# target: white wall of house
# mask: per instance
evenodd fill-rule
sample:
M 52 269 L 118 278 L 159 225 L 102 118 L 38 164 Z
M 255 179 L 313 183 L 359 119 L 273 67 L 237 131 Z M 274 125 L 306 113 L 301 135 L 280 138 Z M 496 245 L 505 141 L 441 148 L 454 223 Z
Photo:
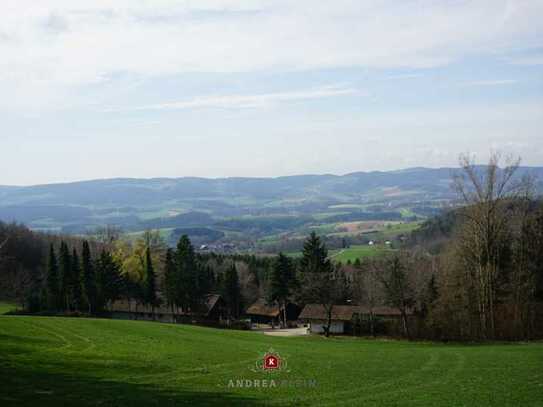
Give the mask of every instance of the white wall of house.
M 326 326 L 326 322 L 322 321 L 314 321 L 310 322 L 310 332 L 313 333 L 323 333 L 325 332 L 324 327 Z M 331 324 L 330 329 L 330 333 L 336 334 L 340 334 L 344 333 L 344 322 L 342 321 L 332 321 Z

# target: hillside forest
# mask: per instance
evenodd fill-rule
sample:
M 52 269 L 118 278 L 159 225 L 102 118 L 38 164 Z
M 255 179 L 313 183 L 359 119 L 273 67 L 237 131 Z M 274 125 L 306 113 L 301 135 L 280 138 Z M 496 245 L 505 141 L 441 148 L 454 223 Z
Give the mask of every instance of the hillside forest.
M 17 223 L 0 223 L 0 298 L 18 302 L 21 312 L 51 315 L 107 316 L 114 301 L 124 299 L 152 307 L 163 305 L 190 313 L 199 308 L 208 293 L 220 294 L 227 304 L 229 327 L 244 319 L 244 309 L 259 298 L 265 298 L 268 303 L 320 304 L 328 311 L 333 305 L 358 304 L 372 308 L 384 305 L 396 308 L 402 316 L 401 334 L 407 338 L 421 338 L 439 340 L 523 340 L 543 337 L 542 317 L 543 293 L 543 205 L 534 192 L 534 179 L 515 176 L 519 162 L 510 161 L 500 168 L 500 157 L 495 154 L 484 168 L 476 166 L 465 156 L 453 181 L 458 199 L 462 204 L 427 220 L 395 246 L 375 256 L 342 262 L 329 255 L 326 243 L 315 230 L 305 237 L 300 255 L 224 253 L 197 250 L 186 234 L 181 235 L 172 247 L 158 230 L 148 230 L 136 237 L 128 237 L 115 228 L 102 228 L 93 237 L 48 233 L 33 230 Z M 360 332 L 367 335 L 379 335 L 379 321 L 371 318 L 360 322 Z

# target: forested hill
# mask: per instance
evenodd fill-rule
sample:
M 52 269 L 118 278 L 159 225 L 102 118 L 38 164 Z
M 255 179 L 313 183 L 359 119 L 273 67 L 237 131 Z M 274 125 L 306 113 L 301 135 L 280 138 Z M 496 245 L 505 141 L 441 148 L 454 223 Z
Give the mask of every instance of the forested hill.
M 426 216 L 435 215 L 435 208 L 455 198 L 451 186 L 451 175 L 455 170 L 451 168 L 430 169 L 426 168 L 412 168 L 398 171 L 378 172 L 357 172 L 341 176 L 331 175 L 307 175 L 272 178 L 232 178 L 210 179 L 190 177 L 180 178 L 129 179 L 123 178 L 21 187 L 0 186 L 0 220 L 24 222 L 34 228 L 43 229 L 60 229 L 64 231 L 77 231 L 94 225 L 113 224 L 132 230 L 154 227 L 199 227 L 212 226 L 217 222 L 245 216 L 313 216 L 338 216 L 344 221 L 373 218 L 375 213 L 387 213 L 398 211 Z M 518 172 L 519 176 L 528 173 L 539 178 L 539 191 L 543 190 L 543 167 L 522 167 Z

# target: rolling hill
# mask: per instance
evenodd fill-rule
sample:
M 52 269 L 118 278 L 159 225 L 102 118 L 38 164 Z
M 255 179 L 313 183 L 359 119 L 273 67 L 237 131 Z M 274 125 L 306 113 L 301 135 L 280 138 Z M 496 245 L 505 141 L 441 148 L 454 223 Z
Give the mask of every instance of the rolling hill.
M 453 168 L 412 168 L 404 170 L 383 172 L 358 172 L 345 175 L 307 175 L 272 178 L 231 178 L 213 179 L 197 178 L 109 179 L 22 187 L 0 186 L 0 220 L 22 222 L 34 229 L 60 231 L 67 233 L 82 233 L 99 225 L 116 225 L 127 231 L 137 231 L 152 228 L 210 228 L 225 233 L 232 232 L 261 235 L 284 232 L 313 222 L 326 223 L 366 220 L 413 220 L 435 215 L 456 197 L 449 186 Z M 530 174 L 543 181 L 543 167 L 521 167 L 518 175 Z M 543 192 L 541 180 L 537 186 Z

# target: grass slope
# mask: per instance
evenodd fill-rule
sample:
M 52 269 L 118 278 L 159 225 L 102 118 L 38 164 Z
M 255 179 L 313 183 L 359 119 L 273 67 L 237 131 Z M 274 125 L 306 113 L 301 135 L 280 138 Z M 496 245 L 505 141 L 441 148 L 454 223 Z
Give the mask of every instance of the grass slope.
M 17 308 L 16 305 L 12 304 L 13 303 L 0 302 L 0 315 L 4 314 Z
M 281 338 L 249 332 L 224 331 L 198 327 L 130 321 L 9 316 L 1 316 L 0 321 L 0 406 L 177 406 L 240 405 L 399 406 L 539 406 L 543 399 L 543 343 L 471 346 L 361 340 L 346 338 L 328 340 L 318 337 Z M 228 388 L 228 380 L 273 378 L 277 380 L 317 379 L 317 388 Z M 288 361 L 288 370 L 274 374 L 250 371 L 259 356 L 271 347 Z

